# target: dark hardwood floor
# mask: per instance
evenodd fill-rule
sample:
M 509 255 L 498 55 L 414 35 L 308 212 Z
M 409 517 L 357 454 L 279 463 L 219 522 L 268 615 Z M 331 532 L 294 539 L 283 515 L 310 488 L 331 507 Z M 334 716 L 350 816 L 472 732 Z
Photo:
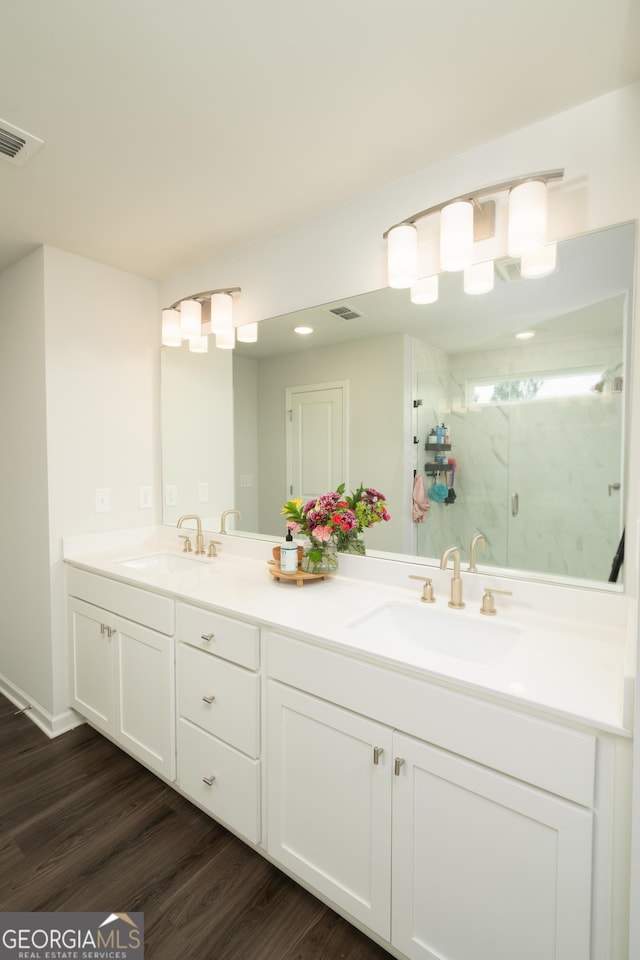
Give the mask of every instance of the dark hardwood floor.
M 51 740 L 0 695 L 0 761 L 4 780 L 0 803 L 0 911 L 143 911 L 145 923 L 145 958 L 153 960 L 389 960 L 389 955 L 223 828 L 86 725 Z

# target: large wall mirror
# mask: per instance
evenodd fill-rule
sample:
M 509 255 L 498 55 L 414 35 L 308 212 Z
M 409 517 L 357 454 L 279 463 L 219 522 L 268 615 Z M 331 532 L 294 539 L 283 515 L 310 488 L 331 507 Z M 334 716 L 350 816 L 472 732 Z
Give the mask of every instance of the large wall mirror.
M 412 305 L 408 291 L 384 289 L 260 322 L 258 342 L 197 355 L 183 348 L 162 350 L 162 419 L 164 522 L 174 524 L 181 513 L 199 512 L 210 529 L 217 529 L 220 513 L 231 506 L 242 511 L 237 531 L 266 536 L 283 536 L 282 503 L 291 496 L 321 494 L 343 480 L 351 487 L 372 486 L 385 493 L 392 519 L 366 532 L 367 552 L 433 564 L 448 545 L 458 544 L 466 558 L 472 535 L 480 531 L 486 540 L 477 562 L 532 579 L 609 583 L 624 530 L 626 416 L 636 228 L 629 223 L 559 242 L 556 271 L 544 278 L 522 279 L 515 261 L 497 261 L 493 291 L 476 297 L 463 293 L 461 274 L 441 274 L 438 302 L 427 305 Z M 428 491 L 438 483 L 456 496 L 432 500 L 422 523 L 412 519 L 416 475 Z M 432 430 L 445 423 L 450 449 L 434 449 L 428 440 Z

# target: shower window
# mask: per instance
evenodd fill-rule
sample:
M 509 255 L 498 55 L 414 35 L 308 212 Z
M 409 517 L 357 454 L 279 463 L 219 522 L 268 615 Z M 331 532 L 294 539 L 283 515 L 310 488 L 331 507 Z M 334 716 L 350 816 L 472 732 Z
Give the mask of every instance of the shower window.
M 480 379 L 466 382 L 467 406 L 500 405 L 536 401 L 557 400 L 592 396 L 605 375 L 601 367 L 587 370 L 577 370 L 500 378 Z

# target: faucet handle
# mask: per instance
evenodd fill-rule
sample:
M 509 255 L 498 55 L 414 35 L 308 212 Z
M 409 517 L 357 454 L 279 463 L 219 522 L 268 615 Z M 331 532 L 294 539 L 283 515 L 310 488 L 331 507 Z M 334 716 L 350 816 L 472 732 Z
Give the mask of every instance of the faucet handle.
M 190 536 L 185 534 L 186 535 L 179 535 L 179 538 L 185 541 L 183 552 L 192 552 L 192 546 Z
M 512 595 L 512 591 L 499 589 L 491 587 L 484 587 L 485 592 L 483 596 L 480 611 L 480 613 L 487 615 L 495 615 L 497 611 L 496 610 L 493 594 Z
M 437 600 L 434 595 L 433 587 L 431 578 L 423 577 L 415 575 L 409 575 L 409 579 L 424 581 L 424 584 L 422 592 L 421 601 L 427 603 L 433 603 Z
M 221 541 L 211 540 L 208 547 L 208 557 L 212 558 L 217 556 L 217 551 L 216 546 L 221 545 Z

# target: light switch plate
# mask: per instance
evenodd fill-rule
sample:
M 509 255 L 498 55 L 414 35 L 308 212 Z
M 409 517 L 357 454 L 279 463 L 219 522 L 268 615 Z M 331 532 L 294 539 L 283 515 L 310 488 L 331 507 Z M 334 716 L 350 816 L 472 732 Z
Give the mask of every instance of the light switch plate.
M 171 484 L 167 484 L 164 488 L 164 503 L 166 507 L 175 506 L 177 502 L 177 489 L 176 485 Z
M 110 512 L 111 508 L 110 497 L 111 492 L 109 488 L 95 488 L 95 512 Z
M 198 485 L 198 502 L 203 503 L 208 502 L 209 498 L 209 488 L 207 482 L 199 482 Z

